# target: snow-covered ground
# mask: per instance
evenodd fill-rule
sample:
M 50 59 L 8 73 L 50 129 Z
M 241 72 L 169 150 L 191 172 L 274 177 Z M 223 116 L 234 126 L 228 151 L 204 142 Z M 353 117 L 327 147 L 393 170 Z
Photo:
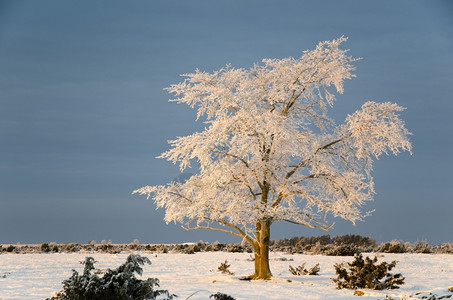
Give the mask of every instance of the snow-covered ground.
M 237 278 L 253 273 L 253 262 L 249 261 L 251 254 L 241 253 L 213 252 L 190 254 L 168 253 L 169 254 L 137 252 L 138 254 L 149 257 L 153 264 L 145 266 L 142 278 L 154 277 L 160 280 L 160 287 L 180 296 L 176 299 L 209 299 L 209 295 L 218 292 L 226 293 L 238 299 L 357 299 L 353 290 L 337 290 L 331 279 L 335 277 L 334 264 L 344 261 L 351 261 L 353 257 L 333 257 L 325 256 L 276 253 L 271 253 L 271 268 L 275 279 L 268 281 L 241 281 Z M 44 299 L 51 296 L 62 288 L 61 282 L 71 276 L 73 268 L 81 272 L 84 267 L 78 261 L 83 261 L 86 256 L 93 256 L 97 262 L 96 268 L 115 268 L 124 262 L 129 254 L 62 254 L 0 254 L 0 299 Z M 361 289 L 365 294 L 362 299 L 385 299 L 386 295 L 395 299 L 420 299 L 430 292 L 438 296 L 453 295 L 447 288 L 453 286 L 453 255 L 407 254 L 379 254 L 378 262 L 395 260 L 400 261 L 391 273 L 401 273 L 406 277 L 405 284 L 396 290 L 377 291 Z M 321 268 L 319 276 L 292 276 L 288 270 L 289 265 L 297 266 L 305 262 L 310 268 L 319 262 Z M 218 272 L 217 267 L 226 260 L 231 264 L 230 269 L 235 275 L 225 275 Z

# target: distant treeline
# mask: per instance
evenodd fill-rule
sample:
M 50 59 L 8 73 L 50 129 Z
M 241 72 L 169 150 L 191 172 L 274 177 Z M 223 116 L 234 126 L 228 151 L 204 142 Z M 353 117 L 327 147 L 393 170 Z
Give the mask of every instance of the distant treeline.
M 333 256 L 352 256 L 356 253 L 366 252 L 387 253 L 434 253 L 453 254 L 453 243 L 447 243 L 440 245 L 430 245 L 424 241 L 420 241 L 416 243 L 412 243 L 395 240 L 383 243 L 376 243 L 375 239 L 365 236 L 350 234 L 338 236 L 332 238 L 328 235 L 309 237 L 295 237 L 288 239 L 283 239 L 276 241 L 272 241 L 272 250 L 293 253 L 319 254 Z
M 294 237 L 289 239 L 273 240 L 271 242 L 270 250 L 274 252 L 284 252 L 292 254 L 298 253 L 307 254 L 319 254 L 333 256 L 352 256 L 356 253 L 366 252 L 389 253 L 414 253 L 453 254 L 453 243 L 447 243 L 440 245 L 430 245 L 423 241 L 415 243 L 411 243 L 394 240 L 390 242 L 380 243 L 376 243 L 375 239 L 365 236 L 350 234 L 338 236 L 332 238 L 328 235 L 309 237 Z M 217 242 L 211 243 L 200 241 L 197 243 L 175 244 L 140 244 L 137 239 L 133 243 L 125 244 L 114 244 L 104 241 L 98 243 L 91 241 L 86 244 L 74 243 L 46 243 L 30 245 L 0 245 L 0 253 L 107 253 L 113 254 L 120 253 L 127 253 L 138 251 L 157 253 L 167 253 L 171 252 L 191 254 L 202 252 L 222 251 L 227 252 L 243 252 L 252 253 L 253 249 L 250 244 L 232 243 L 221 243 Z

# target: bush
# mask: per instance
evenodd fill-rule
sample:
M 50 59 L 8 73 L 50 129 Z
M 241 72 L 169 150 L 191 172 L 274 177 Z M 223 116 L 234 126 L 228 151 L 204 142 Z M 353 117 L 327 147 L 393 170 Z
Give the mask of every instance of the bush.
M 405 253 L 408 251 L 408 247 L 400 241 L 393 240 L 393 241 L 385 243 L 381 246 L 379 250 L 380 252 L 389 253 Z
M 60 251 L 68 252 L 70 253 L 77 252 L 81 249 L 81 245 L 80 244 L 68 243 L 69 244 L 65 244 L 61 245 L 61 247 Z
M 43 243 L 42 245 L 41 243 L 40 249 L 42 252 L 46 252 L 46 253 L 50 252 L 51 249 L 50 248 L 49 244 L 45 243 Z
M 434 252 L 432 247 L 425 241 L 420 241 L 416 243 L 414 250 L 414 252 L 418 253 L 429 254 Z
M 201 250 L 198 246 L 197 244 L 177 244 L 172 246 L 173 248 L 172 250 L 177 252 L 180 253 L 189 254 L 193 254 L 197 252 L 200 252 Z
M 52 252 L 59 252 L 59 248 L 57 243 L 53 242 L 52 242 L 50 243 L 49 244 L 49 248 L 50 248 Z
M 389 273 L 396 265 L 397 261 L 393 261 L 389 264 L 386 262 L 376 265 L 377 258 L 371 259 L 367 257 L 363 259 L 362 254 L 357 254 L 353 262 L 345 264 L 335 264 L 335 267 L 337 278 L 332 280 L 337 284 L 337 288 L 341 289 L 344 288 L 354 289 L 361 288 L 365 288 L 377 290 L 388 289 L 395 289 L 400 287 L 396 286 L 404 284 L 404 277 L 400 274 L 393 275 Z M 346 268 L 349 267 L 349 272 Z
M 11 245 L 9 245 L 6 249 L 7 252 L 12 252 L 16 249 L 15 246 Z
M 237 253 L 241 253 L 246 252 L 246 249 L 239 244 L 232 244 L 228 246 L 226 250 L 228 252 Z
M 333 238 L 332 243 L 335 245 L 348 245 L 365 248 L 370 247 L 372 247 L 376 245 L 376 241 L 375 240 L 371 238 L 353 234 L 348 234 L 341 236 L 337 236 Z
M 290 273 L 297 276 L 304 275 L 318 275 L 318 273 L 320 270 L 319 263 L 318 263 L 313 267 L 310 269 L 309 270 L 305 269 L 305 263 L 304 263 L 298 267 L 295 268 L 290 265 L 289 268 Z
M 331 239 L 330 235 L 321 235 L 323 236 L 312 237 L 310 238 L 310 242 L 313 246 L 315 244 L 326 245 L 331 244 Z
M 218 293 L 210 295 L 209 299 L 214 298 L 214 300 L 236 300 L 236 299 L 226 294 L 225 294 L 218 292 Z
M 447 254 L 453 254 L 453 243 L 446 243 L 441 245 L 436 248 L 436 253 Z
M 360 252 L 356 247 L 349 245 L 341 245 L 337 246 L 334 246 L 331 248 L 326 249 L 324 252 L 327 256 L 353 256 L 358 253 L 360 253 Z
M 276 241 L 271 241 L 271 247 L 272 251 L 281 251 L 291 253 L 291 254 L 296 253 L 310 252 L 310 253 L 331 255 L 340 256 L 353 256 L 357 251 L 364 252 L 376 251 L 376 241 L 369 237 L 351 234 L 346 234 L 348 235 L 338 236 L 332 238 L 328 235 L 313 237 L 295 237 L 288 239 L 287 238 Z
M 155 249 L 159 252 L 164 253 L 168 253 L 169 251 L 168 246 L 166 245 L 160 244 L 162 245 L 160 245 Z
M 73 270 L 73 275 L 68 279 L 63 281 L 63 290 L 59 292 L 56 296 L 45 300 L 99 300 L 103 299 L 116 300 L 135 300 L 156 299 L 157 296 L 163 296 L 167 299 L 173 299 L 174 295 L 170 295 L 167 290 L 154 290 L 155 286 L 159 286 L 159 282 L 157 278 L 149 278 L 146 280 L 140 280 L 136 278 L 134 273 L 142 275 L 143 271 L 142 267 L 145 263 L 151 264 L 148 258 L 139 255 L 131 254 L 128 257 L 126 262 L 114 270 L 107 269 L 102 277 L 97 276 L 94 266 L 95 260 L 91 257 L 87 257 L 84 262 L 84 270 L 81 276 L 77 271 Z
M 219 271 L 223 274 L 227 274 L 231 275 L 235 274 L 233 273 L 229 270 L 229 267 L 232 266 L 228 264 L 227 260 L 225 260 L 225 262 L 220 264 L 219 268 L 218 266 L 218 271 Z
M 226 246 L 226 244 L 220 243 L 217 241 L 211 244 L 206 245 L 205 251 L 215 252 L 216 251 L 223 251 Z

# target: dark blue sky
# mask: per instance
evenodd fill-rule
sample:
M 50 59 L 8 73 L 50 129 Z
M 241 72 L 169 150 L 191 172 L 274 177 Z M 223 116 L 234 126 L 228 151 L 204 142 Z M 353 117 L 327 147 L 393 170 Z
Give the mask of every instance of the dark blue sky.
M 264 58 L 299 57 L 304 50 L 313 48 L 318 42 L 345 35 L 350 39 L 345 45 L 352 56 L 364 58 L 357 63 L 357 78 L 345 83 L 345 94 L 338 96 L 332 115 L 340 122 L 367 100 L 393 101 L 408 108 L 401 114 L 412 134 L 413 156 L 405 153 L 396 157 L 383 157 L 375 163 L 376 198 L 365 207 L 376 212 L 355 226 L 338 219 L 331 235 L 351 233 L 369 235 L 380 241 L 398 239 L 409 241 L 426 240 L 431 243 L 453 242 L 453 157 L 453 3 L 449 1 L 153 1 L 26 1 L 0 1 L 0 243 L 81 242 L 107 240 L 126 243 L 138 238 L 140 242 L 163 243 L 194 241 L 237 241 L 225 234 L 205 231 L 186 232 L 177 225 L 165 225 L 162 210 L 156 211 L 153 203 L 137 195 L 131 195 L 131 191 L 144 185 L 167 183 L 179 173 L 171 163 L 154 158 L 168 148 L 167 140 L 203 129 L 203 124 L 195 122 L 195 112 L 187 107 L 166 101 L 171 97 L 162 89 L 181 80 L 180 74 L 200 70 L 213 71 L 229 63 L 236 67 L 248 67 Z M 275 224 L 271 237 L 276 239 L 298 235 L 317 235 L 323 232 L 293 225 Z

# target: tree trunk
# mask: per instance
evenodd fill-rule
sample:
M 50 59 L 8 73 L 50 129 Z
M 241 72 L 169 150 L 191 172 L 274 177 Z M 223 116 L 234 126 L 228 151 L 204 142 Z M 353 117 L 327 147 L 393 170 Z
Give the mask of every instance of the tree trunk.
M 271 220 L 266 220 L 256 224 L 257 236 L 257 240 L 254 245 L 255 267 L 255 273 L 251 277 L 251 279 L 256 279 L 269 280 L 272 276 L 270 269 L 269 262 L 269 250 L 270 236 L 270 232 Z

